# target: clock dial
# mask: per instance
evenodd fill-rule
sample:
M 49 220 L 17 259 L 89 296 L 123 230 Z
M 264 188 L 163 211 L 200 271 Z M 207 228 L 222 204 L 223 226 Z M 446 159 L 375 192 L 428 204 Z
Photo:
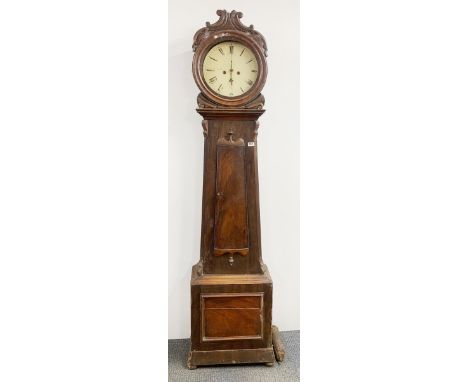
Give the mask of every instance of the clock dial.
M 251 49 L 240 43 L 231 41 L 226 41 L 213 46 L 209 51 L 205 57 L 203 65 L 203 76 L 206 83 L 214 92 L 224 97 L 238 97 L 249 91 L 256 81 L 258 76 L 258 63 L 254 54 Z

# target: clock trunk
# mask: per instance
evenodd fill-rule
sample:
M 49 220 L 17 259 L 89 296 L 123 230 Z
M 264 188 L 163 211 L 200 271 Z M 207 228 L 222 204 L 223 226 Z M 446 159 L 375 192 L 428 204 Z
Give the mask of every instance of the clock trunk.
M 257 146 L 256 140 L 257 130 L 257 119 L 261 112 L 257 111 L 252 112 L 246 111 L 235 119 L 220 119 L 218 111 L 200 110 L 205 119 L 203 123 L 206 131 L 204 154 L 204 167 L 201 242 L 201 259 L 203 266 L 203 272 L 209 274 L 246 274 L 261 273 L 260 220 L 258 189 Z

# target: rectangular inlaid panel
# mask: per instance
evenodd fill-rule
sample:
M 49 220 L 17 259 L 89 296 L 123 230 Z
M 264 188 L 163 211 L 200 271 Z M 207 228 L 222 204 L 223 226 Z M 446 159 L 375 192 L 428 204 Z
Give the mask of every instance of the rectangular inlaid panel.
M 255 294 L 202 294 L 201 298 L 202 320 L 201 324 L 203 341 L 235 340 L 242 339 L 261 339 L 263 334 L 263 293 L 257 293 Z
M 238 253 L 242 255 L 247 255 L 248 251 L 248 235 L 247 214 L 246 185 L 244 155 L 244 145 L 243 140 L 233 141 L 226 140 L 222 138 L 217 146 L 216 190 L 215 224 L 214 237 L 214 255 L 222 255 L 226 253 Z
M 260 295 L 238 295 L 234 297 L 230 296 L 226 297 L 222 295 L 218 297 L 211 297 L 205 296 L 204 305 L 205 309 L 208 308 L 250 308 L 261 309 L 262 300 Z

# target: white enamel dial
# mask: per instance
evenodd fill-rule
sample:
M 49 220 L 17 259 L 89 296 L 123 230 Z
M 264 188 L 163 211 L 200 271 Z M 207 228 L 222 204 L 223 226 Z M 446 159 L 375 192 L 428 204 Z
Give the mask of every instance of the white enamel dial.
M 213 46 L 206 55 L 203 65 L 203 76 L 206 83 L 213 91 L 222 96 L 227 97 L 235 97 L 240 96 L 249 91 L 256 81 L 258 76 L 258 64 L 254 54 L 249 48 L 238 42 L 226 41 Z

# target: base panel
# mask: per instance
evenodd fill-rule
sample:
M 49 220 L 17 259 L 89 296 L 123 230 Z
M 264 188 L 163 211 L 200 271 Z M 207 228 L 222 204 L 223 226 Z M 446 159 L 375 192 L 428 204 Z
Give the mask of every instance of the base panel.
M 191 344 L 187 367 L 192 368 L 203 365 L 260 363 L 271 364 L 275 362 L 275 354 L 272 339 L 272 280 L 266 268 L 263 274 L 224 275 L 218 274 L 199 274 L 194 266 L 191 281 Z
M 267 364 L 275 362 L 275 356 L 273 348 L 266 348 L 262 349 L 247 349 L 225 350 L 199 351 L 192 350 L 189 354 L 188 362 L 188 366 L 191 370 L 197 366 L 223 364 L 236 364 L 259 363 L 265 363 Z

